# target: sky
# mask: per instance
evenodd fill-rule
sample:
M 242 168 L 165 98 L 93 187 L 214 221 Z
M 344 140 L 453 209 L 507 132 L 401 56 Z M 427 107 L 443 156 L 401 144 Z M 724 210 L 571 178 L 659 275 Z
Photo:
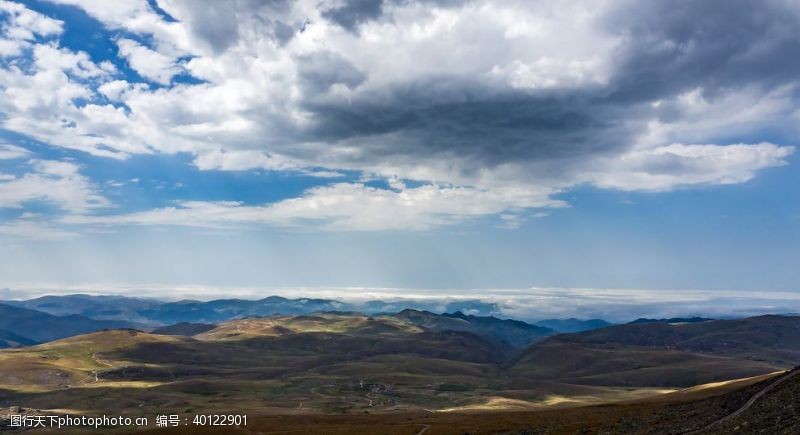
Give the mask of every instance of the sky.
M 794 1 L 588 1 L 330 0 L 197 2 L 185 0 L 43 0 L 16 2 L 0 0 L 0 289 L 103 289 L 130 294 L 145 288 L 214 288 L 216 295 L 252 287 L 278 293 L 283 289 L 412 289 L 419 294 L 481 294 L 481 289 L 513 289 L 522 296 L 537 288 L 560 289 L 569 298 L 585 298 L 594 289 L 627 289 L 651 301 L 689 290 L 750 297 L 773 291 L 792 299 L 800 290 L 800 155 L 800 4 Z

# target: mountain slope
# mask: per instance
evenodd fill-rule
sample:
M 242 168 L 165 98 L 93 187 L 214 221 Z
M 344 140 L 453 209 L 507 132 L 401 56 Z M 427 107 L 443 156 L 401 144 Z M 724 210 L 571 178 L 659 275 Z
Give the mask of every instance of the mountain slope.
M 776 371 L 776 363 L 754 360 L 759 354 L 738 355 L 730 350 L 723 355 L 674 348 L 679 345 L 691 346 L 697 339 L 773 330 L 774 336 L 752 341 L 767 350 L 766 340 L 776 340 L 768 350 L 773 353 L 782 345 L 791 353 L 793 319 L 771 317 L 705 323 L 703 329 L 684 331 L 698 326 L 658 324 L 621 325 L 578 334 L 557 335 L 526 348 L 519 359 L 509 361 L 510 349 L 500 342 L 457 327 L 476 329 L 483 321 L 494 327 L 525 328 L 499 319 L 409 311 L 396 316 L 331 313 L 241 319 L 220 324 L 193 336 L 151 334 L 135 330 L 108 330 L 72 337 L 36 346 L 0 351 L 0 402 L 38 409 L 64 409 L 79 403 L 82 409 L 109 412 L 132 410 L 143 413 L 191 409 L 199 413 L 231 409 L 247 413 L 293 413 L 300 408 L 309 413 L 348 414 L 415 412 L 431 415 L 427 410 L 458 410 L 462 412 L 578 406 L 653 398 L 682 387 L 713 381 L 740 378 L 742 373 L 761 375 Z M 673 393 L 678 400 L 700 400 L 719 386 L 705 386 Z M 729 412 L 727 404 L 695 422 L 705 425 Z M 730 402 L 734 408 L 742 403 L 738 399 Z
M 45 342 L 104 329 L 117 328 L 124 328 L 134 326 L 130 322 L 103 320 L 94 320 L 80 315 L 58 316 L 24 308 L 0 304 L 0 329 L 40 342 Z
M 466 331 L 512 347 L 523 347 L 556 333 L 551 329 L 528 324 L 521 321 L 505 319 L 500 319 L 490 316 L 480 316 L 466 315 L 460 312 L 439 315 L 426 311 L 421 311 L 406 309 L 393 316 L 430 330 L 437 331 Z
M 23 301 L 2 301 L 3 304 L 26 308 L 58 316 L 63 316 L 75 314 L 98 320 L 119 320 L 146 324 L 152 322 L 139 314 L 139 311 L 160 305 L 162 302 L 150 299 L 142 299 L 119 296 L 74 294 L 56 296 L 50 295 Z
M 174 335 L 191 336 L 203 333 L 215 329 L 216 325 L 211 324 L 191 323 L 184 322 L 157 328 L 151 331 L 152 334 L 169 335 Z
M 502 348 L 479 336 L 463 331 L 429 331 L 399 319 L 358 315 L 321 314 L 247 319 L 223 323 L 212 330 L 192 337 L 159 335 L 133 330 L 110 330 L 72 337 L 24 349 L 0 352 L 0 402 L 42 409 L 60 408 L 80 402 L 82 409 L 160 411 L 169 406 L 190 407 L 212 411 L 223 404 L 262 412 L 266 409 L 295 409 L 302 403 L 303 409 L 340 412 L 351 409 L 410 407 L 440 407 L 471 400 L 496 383 L 496 368 L 504 353 Z
M 734 412 L 704 428 L 698 433 L 712 433 L 727 434 L 749 430 L 756 430 L 761 433 L 780 434 L 795 434 L 800 433 L 800 374 L 797 369 L 775 380 Z
M 697 323 L 671 324 L 658 322 L 620 325 L 579 333 L 554 336 L 528 348 L 513 365 L 510 372 L 522 382 L 551 379 L 590 385 L 684 386 L 750 376 L 791 367 L 800 362 L 800 317 L 780 316 L 761 316 L 736 320 L 720 320 Z
M 0 330 L 0 349 L 30 346 L 38 344 L 38 342 L 8 331 L 4 330 Z

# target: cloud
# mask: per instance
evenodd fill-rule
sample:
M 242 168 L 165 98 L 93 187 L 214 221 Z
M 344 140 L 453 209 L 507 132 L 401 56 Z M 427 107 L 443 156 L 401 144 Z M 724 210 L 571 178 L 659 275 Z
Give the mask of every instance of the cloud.
M 73 232 L 62 229 L 43 220 L 33 217 L 28 217 L 19 219 L 6 223 L 0 223 L 0 236 L 7 236 L 31 240 L 41 240 L 48 241 L 68 239 L 78 236 L 78 233 Z
M 693 145 L 673 144 L 656 148 L 632 151 L 616 158 L 614 162 L 608 163 L 612 170 L 605 169 L 602 173 L 594 174 L 587 172 L 586 177 L 599 187 L 623 190 L 641 190 L 660 191 L 673 189 L 677 187 L 707 184 L 733 184 L 745 182 L 754 177 L 756 171 L 766 168 L 787 165 L 786 160 L 794 151 L 794 147 L 780 146 L 769 143 L 753 144 L 711 145 Z
M 110 202 L 98 192 L 96 188 L 90 180 L 79 172 L 79 167 L 71 162 L 33 159 L 28 162 L 31 171 L 7 180 L 0 180 L 0 209 L 4 208 L 19 209 L 24 208 L 25 204 L 34 201 L 44 201 L 70 213 L 85 213 L 90 210 L 109 206 Z M 21 225 L 25 228 L 30 228 L 30 222 Z
M 223 215 L 256 212 L 257 220 L 283 225 L 323 221 L 326 228 L 430 229 L 496 213 L 508 228 L 522 225 L 525 214 L 564 204 L 550 197 L 585 183 L 608 189 L 658 191 L 701 185 L 743 183 L 761 170 L 786 164 L 794 145 L 780 143 L 800 136 L 795 110 L 800 100 L 799 8 L 790 2 L 762 1 L 754 14 L 751 5 L 716 1 L 657 4 L 626 1 L 549 3 L 520 1 L 435 1 L 235 2 L 226 7 L 198 8 L 194 2 L 171 0 L 158 3 L 169 18 L 146 2 L 100 2 L 88 0 L 59 0 L 82 8 L 108 28 L 132 35 L 117 40 L 121 58 L 147 80 L 163 86 L 150 86 L 97 64 L 84 53 L 24 37 L 33 54 L 30 67 L 0 66 L 2 127 L 50 144 L 119 159 L 142 153 L 188 153 L 202 170 L 245 170 L 357 172 L 368 178 L 414 180 L 424 187 L 396 191 L 337 182 L 272 205 L 249 206 L 212 203 L 182 203 L 173 211 L 152 209 L 151 214 L 209 213 L 211 222 Z M 468 206 L 453 206 L 455 191 L 492 204 L 477 214 Z M 373 212 L 376 203 L 388 205 L 399 217 Z M 172 83 L 178 73 L 196 78 L 190 83 Z M 340 208 L 311 212 L 297 204 Z M 398 206 L 410 195 L 415 212 Z M 341 198 L 363 201 L 362 208 L 352 206 Z M 58 35 L 54 24 L 47 35 Z
M 23 49 L 30 47 L 31 43 L 39 37 L 45 37 L 57 35 L 62 32 L 63 23 L 31 10 L 20 4 L 4 0 L 0 0 L 0 18 L 7 16 L 2 25 L 2 37 L 0 37 L 0 57 L 19 55 Z
M 380 189 L 357 183 L 339 183 L 310 189 L 301 197 L 288 199 L 271 204 L 255 206 L 234 202 L 214 202 L 192 201 L 177 202 L 177 206 L 123 215 L 99 216 L 70 215 L 62 222 L 72 224 L 117 225 L 169 225 L 211 227 L 233 227 L 244 224 L 256 224 L 289 227 L 313 226 L 328 230 L 363 231 L 406 230 L 425 230 L 496 214 L 508 209 L 520 210 L 533 207 L 561 207 L 564 203 L 548 198 L 547 192 L 534 192 L 523 190 L 502 192 L 481 190 L 470 188 L 427 185 L 416 187 L 399 186 L 396 190 Z
M 322 12 L 322 16 L 350 31 L 355 32 L 360 24 L 369 21 L 373 20 L 383 15 L 383 0 L 347 0 L 340 5 L 326 10 Z
M 176 63 L 174 59 L 146 47 L 133 40 L 123 38 L 118 40 L 117 44 L 121 56 L 125 57 L 132 68 L 142 76 L 157 83 L 165 85 L 169 84 L 174 76 L 180 74 L 182 70 Z
M 24 148 L 9 144 L 0 144 L 0 160 L 7 160 L 16 159 L 28 156 L 30 154 L 29 151 Z

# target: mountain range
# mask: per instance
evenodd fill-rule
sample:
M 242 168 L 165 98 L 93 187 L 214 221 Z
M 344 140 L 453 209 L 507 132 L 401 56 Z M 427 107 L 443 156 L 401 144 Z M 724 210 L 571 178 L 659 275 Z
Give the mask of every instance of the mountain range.
M 71 314 L 63 316 L 58 316 L 39 311 L 4 304 L 0 304 L 0 330 L 14 335 L 14 339 L 5 338 L 5 342 L 14 341 L 18 344 L 23 344 L 27 341 L 38 342 L 45 342 L 104 329 L 134 327 L 135 323 L 118 320 L 97 320 L 77 314 Z
M 298 409 L 311 415 L 405 415 L 412 420 L 432 410 L 483 413 L 505 410 L 525 411 L 616 403 L 623 409 L 632 406 L 656 406 L 663 399 L 682 403 L 739 392 L 729 400 L 739 406 L 750 387 L 800 363 L 800 316 L 765 316 L 727 320 L 677 321 L 669 319 L 613 325 L 568 334 L 521 321 L 461 312 L 444 313 L 406 308 L 394 313 L 358 313 L 329 300 L 270 298 L 254 301 L 233 300 L 166 302 L 77 296 L 64 299 L 48 298 L 0 306 L 0 345 L 11 348 L 0 351 L 0 405 L 37 410 L 73 409 L 77 403 L 87 413 L 132 413 L 147 415 L 166 412 L 207 413 L 228 410 L 262 416 L 296 414 Z M 178 319 L 182 322 L 161 326 L 121 320 L 97 320 L 72 311 L 117 317 L 127 312 L 150 322 Z M 706 424 L 727 412 L 710 401 L 705 415 L 692 417 L 692 425 Z M 561 327 L 581 328 L 583 322 L 565 318 Z M 295 313 L 260 316 L 251 313 L 299 310 Z M 37 306 L 60 314 L 43 313 L 20 305 Z M 658 408 L 660 415 L 671 415 L 671 408 Z M 646 424 L 639 414 L 625 417 Z M 118 312 L 108 311 L 116 303 Z
M 116 320 L 146 328 L 182 323 L 214 323 L 256 316 L 308 314 L 327 311 L 358 312 L 371 315 L 396 313 L 406 309 L 432 312 L 437 314 L 458 312 L 475 316 L 501 316 L 498 304 L 476 300 L 417 301 L 413 300 L 388 301 L 374 300 L 358 303 L 351 303 L 328 299 L 303 298 L 291 299 L 278 296 L 271 296 L 257 300 L 235 299 L 222 299 L 207 301 L 185 300 L 173 302 L 117 296 L 98 296 L 81 294 L 58 296 L 51 295 L 28 300 L 0 301 L 3 304 L 35 310 L 58 316 L 79 315 L 98 320 Z M 570 319 L 548 319 L 535 324 L 559 332 L 574 332 L 607 326 L 611 323 L 596 319 L 586 320 Z

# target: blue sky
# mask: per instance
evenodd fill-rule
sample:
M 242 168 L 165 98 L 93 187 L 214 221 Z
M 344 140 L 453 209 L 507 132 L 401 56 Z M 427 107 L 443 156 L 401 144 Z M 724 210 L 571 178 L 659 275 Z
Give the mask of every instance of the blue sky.
M 665 18 L 659 6 L 623 2 L 538 5 L 516 1 L 412 4 L 394 1 L 231 3 L 219 9 L 182 1 L 104 2 L 64 1 L 0 2 L 0 288 L 155 284 L 281 288 L 383 287 L 425 289 L 444 296 L 454 289 L 554 287 L 639 289 L 653 294 L 676 289 L 795 292 L 800 281 L 800 158 L 795 150 L 800 122 L 800 66 L 798 62 L 800 8 L 781 2 L 764 2 L 760 21 L 721 3 L 680 4 Z

